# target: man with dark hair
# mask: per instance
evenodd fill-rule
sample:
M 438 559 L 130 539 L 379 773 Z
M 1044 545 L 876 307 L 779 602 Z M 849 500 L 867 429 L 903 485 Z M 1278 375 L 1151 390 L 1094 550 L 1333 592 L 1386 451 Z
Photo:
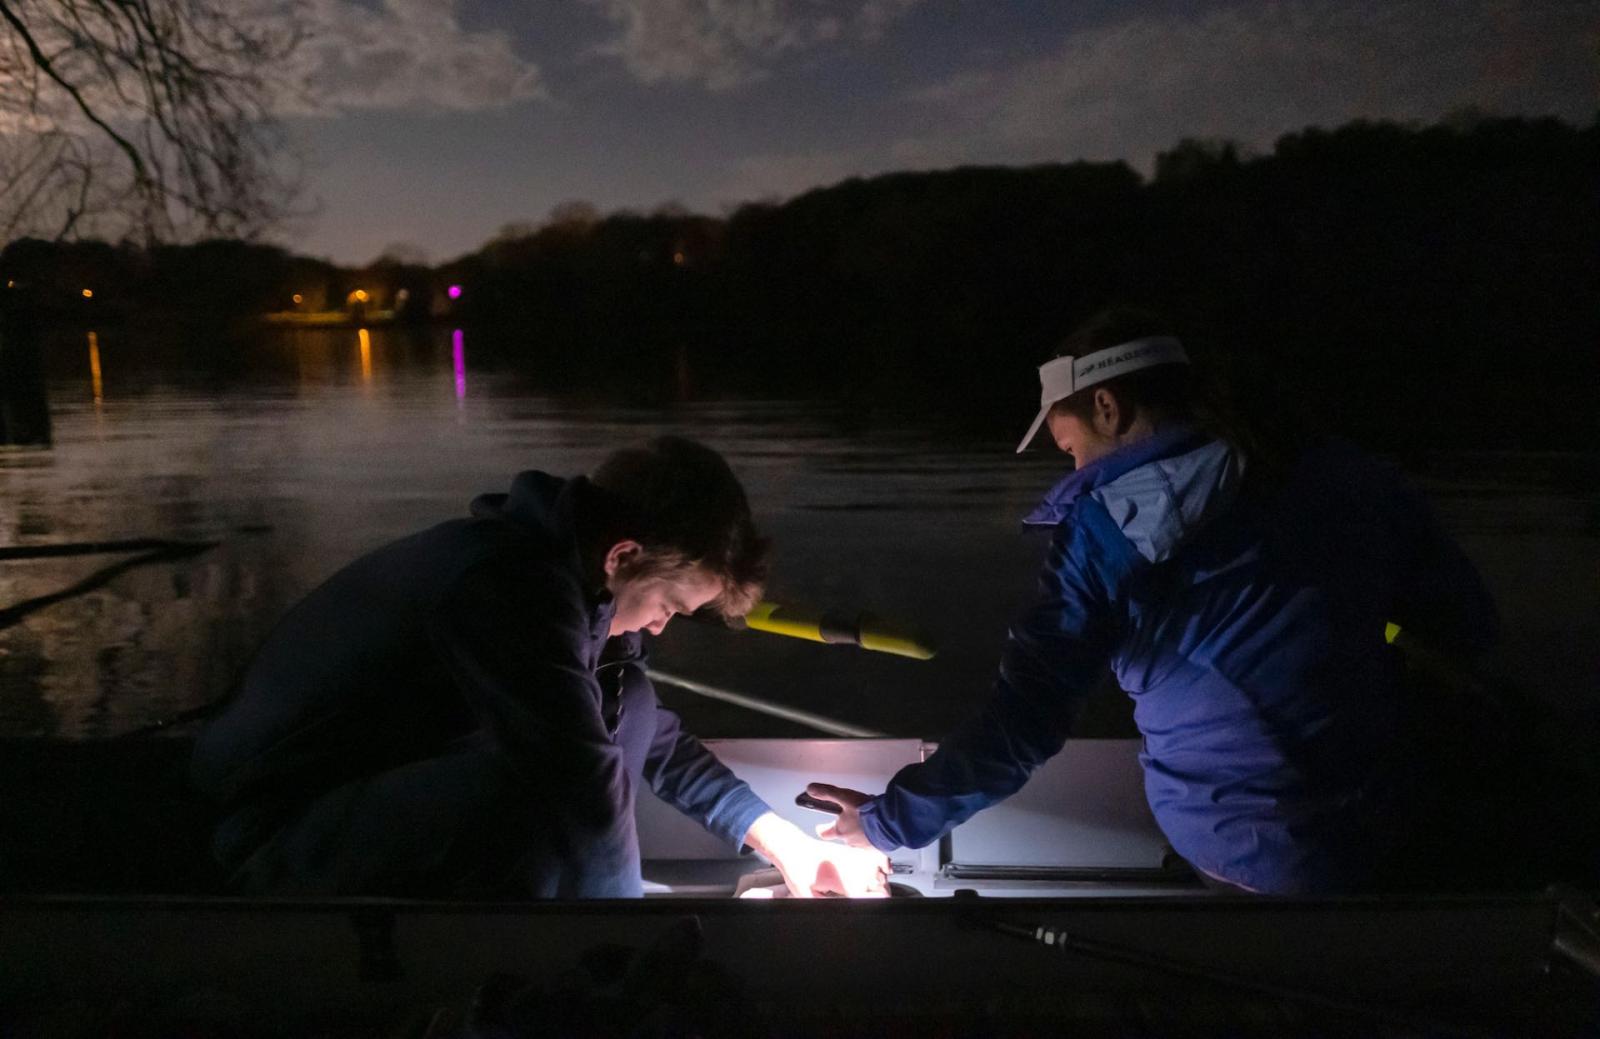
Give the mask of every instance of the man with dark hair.
M 1404 864 L 1420 820 L 1417 763 L 1402 738 L 1405 705 L 1385 631 L 1391 621 L 1437 646 L 1466 650 L 1492 641 L 1498 617 L 1482 581 L 1417 492 L 1393 470 L 1332 439 L 1308 444 L 1284 459 L 1251 448 L 1196 392 L 1184 346 L 1157 320 L 1113 313 L 1092 321 L 1040 368 L 1041 406 L 1018 451 L 1042 429 L 1077 465 L 1024 521 L 1053 535 L 1034 604 L 1008 634 L 992 699 L 978 716 L 949 736 L 929 759 L 901 770 L 879 796 L 813 783 L 808 793 L 843 806 L 839 819 L 820 832 L 887 851 L 927 845 L 981 809 L 1015 793 L 1065 742 L 1078 706 L 1109 665 L 1134 701 L 1148 804 L 1172 846 L 1206 876 L 1227 887 L 1268 893 L 1370 892 L 1417 882 Z
M 226 711 L 199 737 L 192 765 L 192 780 L 224 810 L 212 849 L 237 886 L 251 892 L 480 897 L 634 897 L 643 889 L 633 807 L 641 783 L 732 845 L 747 844 L 774 862 L 795 895 L 885 893 L 888 864 L 883 854 L 815 840 L 777 816 L 661 707 L 645 674 L 641 631 L 659 633 L 672 617 L 711 607 L 729 618 L 746 613 L 761 591 L 767 550 L 736 477 L 717 452 L 687 439 L 666 437 L 611 455 L 590 478 L 561 479 L 535 470 L 517 475 L 508 494 L 480 495 L 470 513 L 375 550 L 340 570 L 290 611 L 267 640 Z

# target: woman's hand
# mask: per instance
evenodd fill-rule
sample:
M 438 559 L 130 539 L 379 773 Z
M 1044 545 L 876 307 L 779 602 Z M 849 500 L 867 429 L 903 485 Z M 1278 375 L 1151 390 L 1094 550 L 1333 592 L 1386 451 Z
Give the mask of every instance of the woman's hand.
M 818 837 L 824 840 L 841 841 L 854 847 L 865 848 L 872 847 L 863 830 L 859 816 L 859 807 L 872 796 L 856 790 L 820 783 L 810 783 L 805 790 L 808 795 L 819 800 L 831 802 L 840 806 L 840 812 L 832 822 L 819 824 L 816 829 Z

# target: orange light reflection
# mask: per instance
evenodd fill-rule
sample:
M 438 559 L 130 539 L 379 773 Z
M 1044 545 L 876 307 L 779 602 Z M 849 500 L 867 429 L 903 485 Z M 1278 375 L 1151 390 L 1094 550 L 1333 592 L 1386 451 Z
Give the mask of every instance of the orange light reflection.
M 87 334 L 93 401 L 97 407 L 102 403 L 103 397 L 102 372 L 96 332 L 90 330 Z
M 372 378 L 372 364 L 370 335 L 367 329 L 363 328 L 358 330 L 358 334 L 363 382 L 370 382 Z

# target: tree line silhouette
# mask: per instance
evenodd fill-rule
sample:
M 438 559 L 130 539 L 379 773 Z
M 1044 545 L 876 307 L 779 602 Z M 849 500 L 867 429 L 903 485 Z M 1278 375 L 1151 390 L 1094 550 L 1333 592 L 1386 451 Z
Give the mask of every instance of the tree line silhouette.
M 329 299 L 358 284 L 405 285 L 416 318 L 431 313 L 422 302 L 451 283 L 465 287 L 448 320 L 473 328 L 474 360 L 519 369 L 550 388 L 603 386 L 634 397 L 749 395 L 838 398 L 857 408 L 913 408 L 999 433 L 1036 392 L 1034 369 L 1074 325 L 1108 304 L 1139 305 L 1165 313 L 1243 403 L 1271 401 L 1381 447 L 1446 446 L 1589 449 L 1600 426 L 1600 120 L 1583 128 L 1548 119 L 1495 119 L 1466 115 L 1432 127 L 1365 122 L 1289 134 L 1258 156 L 1227 142 L 1186 141 L 1159 156 L 1148 179 L 1120 161 L 888 174 L 811 191 L 785 202 L 748 204 L 719 219 L 675 210 L 602 216 L 583 204 L 559 207 L 543 226 L 512 227 L 475 252 L 434 268 L 391 260 L 360 270 L 342 269 L 266 246 L 224 241 L 146 249 L 90 243 L 13 242 L 0 256 L 0 276 L 57 288 L 53 318 L 81 320 L 69 290 L 90 272 L 108 287 L 101 311 L 247 320 L 312 280 Z

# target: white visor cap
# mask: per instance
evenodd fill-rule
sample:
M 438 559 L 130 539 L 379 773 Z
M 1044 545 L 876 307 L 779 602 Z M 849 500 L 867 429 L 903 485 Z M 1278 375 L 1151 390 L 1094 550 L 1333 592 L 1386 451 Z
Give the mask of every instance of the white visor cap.
M 1172 337 L 1149 337 L 1123 343 L 1077 358 L 1066 356 L 1055 359 L 1040 366 L 1041 398 L 1040 410 L 1017 448 L 1018 453 L 1024 451 L 1037 434 L 1053 405 L 1078 391 L 1121 375 L 1158 365 L 1189 362 L 1180 341 Z

